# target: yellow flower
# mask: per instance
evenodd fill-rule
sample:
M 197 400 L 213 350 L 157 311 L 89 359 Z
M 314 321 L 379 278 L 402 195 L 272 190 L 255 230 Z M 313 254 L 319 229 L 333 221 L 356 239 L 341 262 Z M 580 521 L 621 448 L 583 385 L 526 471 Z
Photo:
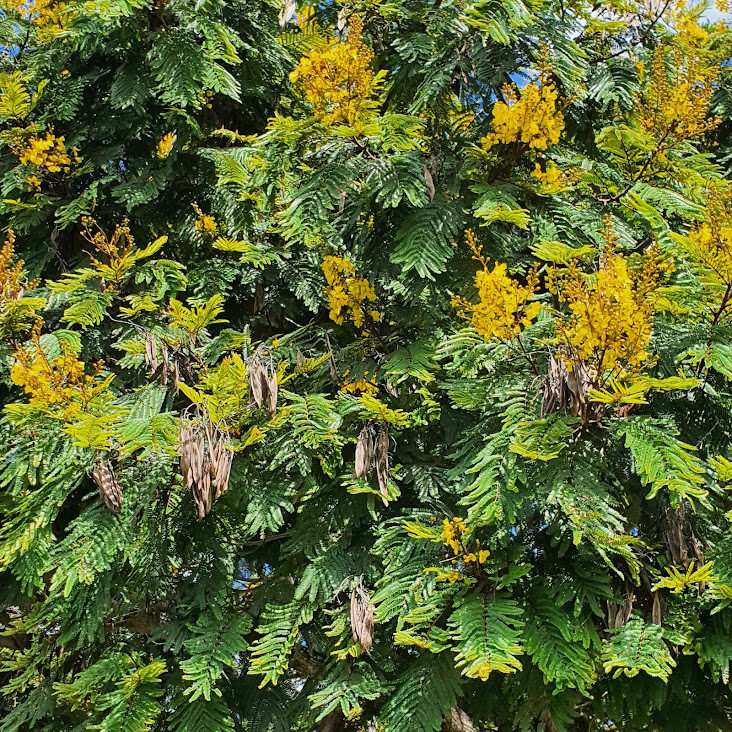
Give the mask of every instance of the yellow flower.
M 543 150 L 558 142 L 565 125 L 562 113 L 556 109 L 557 92 L 554 86 L 550 83 L 539 86 L 530 83 L 519 93 L 515 84 L 505 85 L 502 90 L 505 101 L 495 102 L 493 109 L 493 131 L 480 140 L 486 151 L 498 144 L 506 144 L 520 142 L 532 149 Z
M 562 180 L 562 172 L 553 161 L 549 161 L 546 165 L 546 171 L 542 170 L 541 165 L 537 162 L 534 169 L 531 173 L 531 176 L 537 179 L 541 185 L 549 187 L 554 186 Z
M 569 309 L 569 315 L 556 319 L 556 332 L 559 343 L 567 347 L 569 369 L 581 362 L 595 379 L 599 380 L 623 373 L 640 372 L 649 356 L 647 349 L 651 337 L 653 292 L 659 277 L 653 250 L 641 272 L 632 271 L 623 255 L 614 251 L 611 246 L 601 256 L 598 270 L 592 278 L 584 275 L 575 262 L 558 274 L 555 270 L 548 271 L 548 287 Z
M 354 324 L 358 328 L 363 326 L 366 312 L 365 303 L 376 299 L 376 295 L 373 287 L 367 279 L 355 276 L 355 266 L 351 261 L 340 257 L 330 255 L 325 257 L 321 265 L 327 284 L 324 289 L 324 293 L 328 299 L 331 320 L 342 325 L 348 317 Z M 372 318 L 375 311 L 370 312 Z
M 341 387 L 341 391 L 344 393 L 352 393 L 356 394 L 365 393 L 374 393 L 378 391 L 378 388 L 376 380 L 376 374 L 373 374 L 370 379 L 367 378 L 369 374 L 365 372 L 363 377 L 357 381 L 345 382 Z M 347 370 L 345 376 L 347 376 L 349 372 Z
M 538 277 L 533 270 L 529 275 L 526 286 L 522 286 L 515 280 L 507 275 L 507 264 L 498 262 L 491 271 L 487 259 L 483 257 L 474 233 L 469 230 L 466 234 L 466 238 L 476 258 L 484 267 L 476 273 L 475 283 L 480 299 L 479 304 L 473 304 L 457 296 L 452 297 L 452 306 L 461 308 L 461 316 L 466 317 L 465 313 L 470 313 L 470 319 L 477 332 L 487 340 L 494 338 L 509 340 L 521 332 L 522 328 L 530 325 L 538 315 L 541 307 L 539 302 L 529 302 L 538 284 Z
M 6 13 L 12 13 L 18 16 L 23 20 L 34 24 L 38 32 L 38 36 L 41 41 L 49 40 L 69 26 L 70 15 L 65 3 L 54 0 L 2 0 L 2 10 Z
M 36 175 L 31 175 L 26 178 L 26 182 L 29 186 L 29 190 L 40 191 L 41 187 L 41 182 Z
M 64 136 L 56 137 L 50 130 L 44 137 L 34 134 L 27 139 L 24 146 L 16 150 L 20 163 L 37 167 L 51 173 L 55 173 L 68 170 L 71 164 L 71 159 L 66 149 Z
M 158 141 L 156 148 L 156 156 L 161 159 L 167 158 L 172 152 L 177 137 L 173 132 L 169 132 Z
M 373 73 L 370 68 L 374 53 L 362 41 L 362 21 L 355 15 L 350 21 L 347 41 L 333 41 L 323 48 L 316 49 L 301 58 L 297 67 L 290 75 L 290 80 L 302 90 L 307 101 L 313 106 L 316 119 L 325 124 L 345 123 L 351 125 L 357 122 L 359 116 L 374 106 L 370 98 L 377 91 L 382 75 Z
M 32 346 L 29 351 L 17 347 L 15 355 L 15 361 L 11 369 L 10 378 L 13 383 L 23 388 L 28 397 L 29 403 L 41 408 L 48 413 L 54 415 L 54 407 L 61 406 L 63 416 L 67 419 L 81 411 L 90 400 L 106 388 L 108 382 L 97 382 L 96 377 L 85 373 L 85 364 L 69 351 L 65 349 L 60 356 L 51 361 L 45 355 L 41 347 L 40 336 L 41 320 L 33 327 L 31 340 Z M 101 368 L 101 361 L 94 365 L 97 374 Z

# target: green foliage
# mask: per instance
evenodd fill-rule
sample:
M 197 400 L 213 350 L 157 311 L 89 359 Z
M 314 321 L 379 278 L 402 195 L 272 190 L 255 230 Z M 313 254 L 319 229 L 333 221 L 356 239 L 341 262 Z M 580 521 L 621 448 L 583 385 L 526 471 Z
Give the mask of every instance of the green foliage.
M 291 3 L 104 0 L 3 6 L 0 23 L 0 218 L 8 239 L 0 260 L 0 732 L 323 732 L 327 731 L 444 732 L 451 730 L 717 732 L 730 726 L 732 642 L 732 449 L 732 193 L 729 171 L 732 148 L 732 36 L 727 26 L 706 22 L 700 6 L 478 0 L 472 3 Z

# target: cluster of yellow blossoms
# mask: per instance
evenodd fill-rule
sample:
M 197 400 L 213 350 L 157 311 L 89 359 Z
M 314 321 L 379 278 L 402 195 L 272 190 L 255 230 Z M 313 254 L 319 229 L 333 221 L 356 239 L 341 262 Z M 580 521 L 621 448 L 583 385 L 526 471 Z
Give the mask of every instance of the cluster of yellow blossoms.
M 548 289 L 569 307 L 570 316 L 556 319 L 556 329 L 559 342 L 568 348 L 567 364 L 569 369 L 582 362 L 596 381 L 640 372 L 649 356 L 646 349 L 650 340 L 652 321 L 653 291 L 657 283 L 659 272 L 654 252 L 650 252 L 643 268 L 637 272 L 631 270 L 625 257 L 610 246 L 602 254 L 597 272 L 591 278 L 581 272 L 574 261 L 562 271 L 548 270 L 547 281 Z
M 484 267 L 476 273 L 475 283 L 480 299 L 479 304 L 473 304 L 457 296 L 452 297 L 452 306 L 461 308 L 461 316 L 466 317 L 465 313 L 470 313 L 470 319 L 477 332 L 487 340 L 491 338 L 510 340 L 522 331 L 522 327 L 529 326 L 538 315 L 541 307 L 539 302 L 529 302 L 538 284 L 538 276 L 534 270 L 529 275 L 526 287 L 521 285 L 507 274 L 507 264 L 497 262 L 491 272 L 488 261 L 482 254 L 474 232 L 469 230 L 465 233 L 467 242 L 474 253 L 474 256 Z
M 683 141 L 696 138 L 719 125 L 721 119 L 708 116 L 709 105 L 718 73 L 717 68 L 708 64 L 687 45 L 683 51 L 678 47 L 672 49 L 660 48 L 655 53 L 652 62 L 651 74 L 644 94 L 637 99 L 637 106 L 642 127 L 660 141 L 660 154 Z M 669 76 L 667 59 L 670 55 L 672 72 Z
M 365 393 L 373 393 L 378 391 L 378 386 L 376 380 L 376 374 L 373 374 L 369 379 L 369 373 L 367 370 L 360 379 L 351 381 L 344 382 L 341 387 L 341 392 L 346 393 L 358 394 Z M 343 377 L 348 377 L 350 372 L 347 370 Z
M 192 205 L 197 215 L 195 226 L 198 231 L 203 234 L 214 234 L 217 230 L 217 223 L 214 217 L 203 213 L 198 204 L 194 203 Z
M 702 268 L 705 282 L 718 289 L 732 288 L 732 193 L 723 193 L 709 195 L 707 202 L 707 221 L 693 227 L 684 241 L 686 252 L 694 263 Z
M 25 277 L 24 260 L 17 260 L 14 264 L 15 248 L 14 250 L 15 235 L 12 230 L 7 233 L 7 238 L 0 252 L 0 302 L 19 299 L 29 290 L 35 289 L 39 285 L 39 280 L 29 283 Z
M 29 403 L 52 413 L 55 406 L 62 406 L 64 418 L 69 419 L 78 412 L 106 387 L 106 383 L 99 383 L 96 378 L 101 370 L 101 361 L 94 365 L 95 375 L 85 374 L 85 364 L 67 349 L 61 355 L 51 362 L 42 351 L 40 339 L 40 330 L 42 321 L 38 320 L 33 328 L 30 352 L 18 347 L 15 354 L 15 361 L 10 374 L 11 381 L 24 389 L 29 398 Z
M 464 563 L 474 563 L 483 564 L 490 555 L 489 551 L 480 549 L 479 542 L 475 541 L 475 548 L 472 550 L 465 546 L 465 535 L 469 530 L 463 519 L 459 517 L 455 517 L 452 519 L 444 519 L 441 535 L 442 542 L 450 549 L 455 558 L 452 563 L 456 563 L 458 556 Z M 458 572 L 451 572 L 444 578 L 453 583 L 459 578 Z
M 542 170 L 540 163 L 536 162 L 534 170 L 531 173 L 531 177 L 535 178 L 542 186 L 549 187 L 555 186 L 561 182 L 563 178 L 562 172 L 553 161 L 548 161 L 546 164 L 546 170 Z
M 54 0 L 0 0 L 0 11 L 20 18 L 25 21 L 29 21 L 34 24 L 41 40 L 49 40 L 68 27 L 70 17 L 65 3 Z
M 297 67 L 290 75 L 290 80 L 302 90 L 307 101 L 313 106 L 316 119 L 325 124 L 343 123 L 353 125 L 362 113 L 372 107 L 371 97 L 377 90 L 383 74 L 374 74 L 370 67 L 374 52 L 362 41 L 362 21 L 354 15 L 350 22 L 347 42 L 332 41 L 323 48 L 316 49 L 301 58 Z
M 376 300 L 374 289 L 367 279 L 355 276 L 355 265 L 349 260 L 335 256 L 326 256 L 321 264 L 327 283 L 324 292 L 328 299 L 331 320 L 342 325 L 346 319 L 351 319 L 358 328 L 362 327 L 366 316 L 366 302 Z M 380 312 L 371 309 L 368 313 L 374 321 L 380 320 Z
M 174 133 L 170 132 L 161 137 L 156 146 L 156 156 L 161 159 L 167 158 L 171 153 L 175 144 L 177 137 Z
M 545 83 L 540 86 L 529 84 L 519 93 L 515 84 L 505 85 L 502 91 L 505 101 L 495 102 L 493 109 L 493 131 L 481 139 L 482 145 L 487 150 L 498 144 L 523 143 L 532 149 L 543 150 L 558 142 L 565 126 L 563 114 L 557 108 L 557 91 L 551 83 Z
M 13 263 L 15 252 L 14 248 L 15 234 L 10 230 L 0 253 L 0 338 L 13 338 L 20 333 L 24 332 L 30 327 L 30 323 L 36 316 L 36 308 L 42 307 L 44 303 L 44 298 L 26 297 L 27 293 L 37 288 L 39 280 L 29 282 L 25 275 L 23 259 Z
M 33 166 L 45 172 L 52 173 L 67 172 L 72 162 L 72 154 L 74 162 L 79 163 L 80 159 L 75 150 L 67 151 L 65 144 L 65 138 L 55 136 L 52 130 L 46 133 L 45 137 L 35 134 L 28 138 L 23 146 L 16 149 L 20 163 Z

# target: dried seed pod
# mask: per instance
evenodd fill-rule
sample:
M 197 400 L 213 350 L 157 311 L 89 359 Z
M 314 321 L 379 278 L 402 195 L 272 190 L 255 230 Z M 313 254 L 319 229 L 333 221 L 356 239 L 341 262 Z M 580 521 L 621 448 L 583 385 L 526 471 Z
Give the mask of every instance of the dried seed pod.
M 265 389 L 267 384 L 266 373 L 260 364 L 252 362 L 247 369 L 247 376 L 249 384 L 250 394 L 250 407 L 254 407 L 261 408 L 265 394 Z
M 217 499 L 227 490 L 233 457 L 233 451 L 225 445 L 223 435 L 217 444 L 214 478 L 216 489 L 215 499 Z
M 431 202 L 433 201 L 436 191 L 433 177 L 429 168 L 425 164 L 423 171 L 425 183 L 428 193 Z
M 374 450 L 373 429 L 369 426 L 362 429 L 359 435 L 356 447 L 355 455 L 354 478 L 366 478 L 371 470 L 374 457 Z
M 652 620 L 653 624 L 661 626 L 662 622 L 662 605 L 659 591 L 653 592 Z
M 157 352 L 157 342 L 154 335 L 148 332 L 145 338 L 145 364 L 154 371 L 158 365 Z
M 180 455 L 180 466 L 184 486 L 191 489 L 193 499 L 197 509 L 199 520 L 204 518 L 210 511 L 214 502 L 227 490 L 233 457 L 233 452 L 229 444 L 228 433 L 213 422 L 207 412 L 198 409 L 196 418 L 192 421 L 181 415 L 179 422 L 179 439 L 177 450 Z
M 338 374 L 335 360 L 332 351 L 330 351 L 328 359 L 330 375 L 332 379 L 337 380 L 338 378 Z
M 163 386 L 167 385 L 168 378 L 169 364 L 169 353 L 164 343 L 163 344 L 161 349 L 162 359 L 162 369 L 160 377 L 160 382 Z
M 285 28 L 294 14 L 296 9 L 296 4 L 295 0 L 284 0 L 281 7 L 278 18 L 280 27 Z
M 278 399 L 278 389 L 277 374 L 275 370 L 267 383 L 267 396 L 268 418 L 271 419 L 275 415 Z
M 388 505 L 387 497 L 388 493 L 389 463 L 388 453 L 389 443 L 389 439 L 388 432 L 385 426 L 382 426 L 377 437 L 374 456 L 378 482 L 384 505 Z
M 368 594 L 361 584 L 352 591 L 350 609 L 350 618 L 353 640 L 358 642 L 366 653 L 369 653 L 372 647 L 374 624 L 373 608 Z
M 297 364 L 298 366 L 302 366 L 305 362 L 305 358 L 300 349 L 299 348 L 297 349 L 296 358 Z
M 100 495 L 103 499 L 108 510 L 116 514 L 120 512 L 122 501 L 122 492 L 116 480 L 115 474 L 109 461 L 104 460 L 100 458 L 97 461 L 92 472 L 92 476 L 99 489 Z

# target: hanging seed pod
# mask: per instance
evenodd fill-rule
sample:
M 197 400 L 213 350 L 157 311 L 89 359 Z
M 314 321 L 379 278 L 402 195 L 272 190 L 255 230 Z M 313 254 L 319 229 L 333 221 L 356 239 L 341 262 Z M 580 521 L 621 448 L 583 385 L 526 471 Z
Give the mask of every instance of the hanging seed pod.
M 193 488 L 202 484 L 204 472 L 204 468 L 205 446 L 203 436 L 196 434 L 190 445 L 188 480 L 188 484 Z
M 157 369 L 158 364 L 157 351 L 157 342 L 154 335 L 148 332 L 147 331 L 145 339 L 145 362 L 148 367 L 153 370 Z
M 378 483 L 384 505 L 388 505 L 387 497 L 388 493 L 389 461 L 388 455 L 389 439 L 387 428 L 382 425 L 377 437 L 375 449 L 375 461 Z
M 434 200 L 435 193 L 436 191 L 433 177 L 429 168 L 425 164 L 423 171 L 425 183 L 428 193 L 431 202 Z
M 272 419 L 276 411 L 278 399 L 278 389 L 277 374 L 275 370 L 267 383 L 267 396 L 268 418 Z
M 173 387 L 176 393 L 180 392 L 179 391 L 180 375 L 179 367 L 177 359 L 173 359 L 173 364 L 172 374 L 173 380 Z
M 253 304 L 253 314 L 255 315 L 261 311 L 264 307 L 266 301 L 265 296 L 265 291 L 264 287 L 260 281 L 255 288 Z
M 179 421 L 179 431 L 177 451 L 180 456 L 180 472 L 183 477 L 185 487 L 190 489 L 190 486 L 186 484 L 189 468 L 189 447 L 187 443 L 189 440 L 189 431 L 186 426 L 184 417 L 181 414 Z
M 212 422 L 208 414 L 199 412 L 195 420 L 190 423 L 182 414 L 179 423 L 179 443 L 177 449 L 180 456 L 180 466 L 184 487 L 190 489 L 198 514 L 199 520 L 204 518 L 210 511 L 215 501 L 227 490 L 233 456 L 233 452 L 228 443 L 228 434 Z
M 359 434 L 355 454 L 354 478 L 366 478 L 370 472 L 372 467 L 374 456 L 374 447 L 373 430 L 371 425 L 363 428 Z
M 653 624 L 661 626 L 662 622 L 662 606 L 661 602 L 660 593 L 657 591 L 653 593 L 652 620 Z
M 267 383 L 266 373 L 263 367 L 259 363 L 251 362 L 247 370 L 247 377 L 249 385 L 250 395 L 250 407 L 261 408 L 264 399 Z
M 285 28 L 295 13 L 296 9 L 296 4 L 295 0 L 284 0 L 281 6 L 278 18 L 280 28 Z
M 122 500 L 122 492 L 116 480 L 115 474 L 109 461 L 100 458 L 98 459 L 92 472 L 92 476 L 99 489 L 100 494 L 108 510 L 118 515 L 121 508 Z
M 160 382 L 163 386 L 167 385 L 168 378 L 169 364 L 169 353 L 167 348 L 164 343 L 161 350 L 162 358 L 162 369 L 160 377 Z
M 224 436 L 221 435 L 215 447 L 215 465 L 212 458 L 212 465 L 214 468 L 214 480 L 216 487 L 215 499 L 218 499 L 227 490 L 233 457 L 233 451 L 226 445 Z
M 373 608 L 371 604 L 369 595 L 360 583 L 359 586 L 353 589 L 351 597 L 350 610 L 350 620 L 353 640 L 358 642 L 366 653 L 369 653 L 372 647 L 374 623 Z

